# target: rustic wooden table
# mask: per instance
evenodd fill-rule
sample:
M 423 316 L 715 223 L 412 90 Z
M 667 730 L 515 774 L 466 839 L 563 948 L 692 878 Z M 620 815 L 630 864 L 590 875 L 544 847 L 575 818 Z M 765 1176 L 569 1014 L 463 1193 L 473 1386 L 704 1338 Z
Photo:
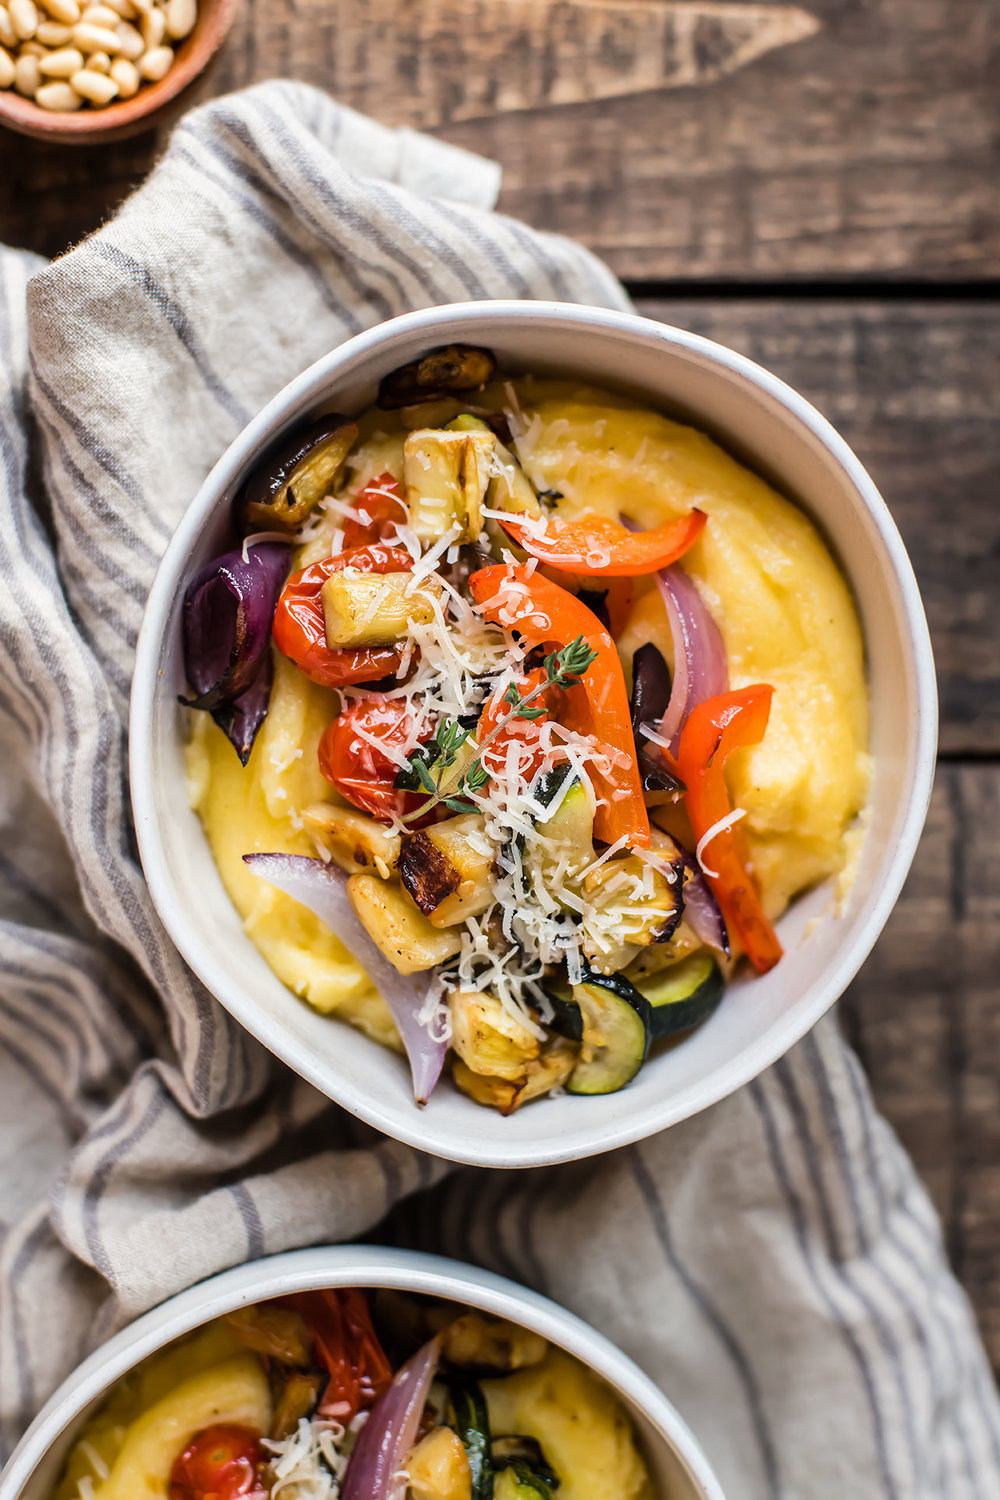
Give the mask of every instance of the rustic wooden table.
M 646 314 L 704 333 L 751 355 L 801 390 L 838 426 L 872 472 L 899 522 L 924 591 L 941 676 L 941 769 L 923 842 L 899 908 L 843 1007 L 845 1023 L 866 1064 L 880 1104 L 915 1157 L 944 1218 L 951 1253 L 1000 1368 L 1000 368 L 1000 92 L 994 64 L 1000 45 L 1000 7 L 987 0 L 803 0 L 803 6 L 723 0 L 245 0 L 232 36 L 201 97 L 277 74 L 308 80 L 388 122 L 415 125 L 498 159 L 504 167 L 503 210 L 579 238 L 611 262 Z M 0 238 L 54 255 L 97 224 L 147 171 L 160 142 L 150 134 L 104 149 L 53 149 L 4 134 L 0 140 Z

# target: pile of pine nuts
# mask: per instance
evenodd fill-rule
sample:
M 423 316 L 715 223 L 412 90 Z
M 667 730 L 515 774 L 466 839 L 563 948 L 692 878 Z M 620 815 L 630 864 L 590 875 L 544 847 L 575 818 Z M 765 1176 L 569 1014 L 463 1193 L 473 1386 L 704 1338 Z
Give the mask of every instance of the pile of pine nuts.
M 135 96 L 143 85 L 163 79 L 175 60 L 174 46 L 191 33 L 197 18 L 197 0 L 36 0 L 0 0 L 0 89 L 12 89 L 51 112 L 75 111 L 86 105 L 100 107 Z

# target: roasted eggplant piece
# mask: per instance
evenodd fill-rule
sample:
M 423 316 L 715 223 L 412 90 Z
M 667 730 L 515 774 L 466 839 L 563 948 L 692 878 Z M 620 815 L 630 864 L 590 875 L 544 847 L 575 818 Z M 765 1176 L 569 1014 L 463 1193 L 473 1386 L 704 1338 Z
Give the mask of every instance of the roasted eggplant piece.
M 270 1303 L 262 1303 L 239 1308 L 226 1315 L 226 1322 L 241 1342 L 253 1351 L 293 1366 L 310 1366 L 312 1361 L 312 1337 L 302 1317 L 293 1309 Z
M 435 579 L 428 578 L 416 589 L 410 572 L 370 573 L 345 568 L 331 574 L 322 585 L 321 594 L 327 643 L 332 650 L 357 649 L 390 645 L 409 634 L 412 626 L 428 624 L 435 618 L 435 601 L 441 599 L 443 591 Z
M 343 416 L 332 414 L 320 418 L 296 430 L 260 462 L 244 485 L 237 506 L 238 520 L 245 534 L 261 531 L 279 531 L 292 534 L 302 526 L 318 503 L 329 494 L 334 481 L 358 434 L 357 426 Z
M 592 968 L 604 974 L 612 974 L 630 962 L 641 948 L 651 944 L 669 942 L 683 915 L 683 858 L 678 851 L 676 867 L 671 869 L 673 879 L 634 855 L 619 854 L 589 873 L 584 879 L 583 889 L 593 906 L 583 917 L 583 949 Z M 664 863 L 674 865 L 675 861 L 670 852 L 664 850 Z
M 473 542 L 481 533 L 483 526 L 482 507 L 490 483 L 491 463 L 497 440 L 489 430 L 442 430 L 430 428 L 412 430 L 404 441 L 404 477 L 411 527 L 423 543 L 437 542 L 453 525 L 460 528 L 460 541 Z
M 457 930 L 440 930 L 432 926 L 399 887 L 368 874 L 356 874 L 348 878 L 347 891 L 356 914 L 370 937 L 397 971 L 406 975 L 428 970 L 454 956 L 461 949 L 461 936 Z
M 323 1397 L 329 1377 L 327 1372 L 319 1369 L 301 1370 L 290 1370 L 274 1365 L 272 1379 L 274 1404 L 270 1435 L 271 1439 L 280 1440 L 294 1433 L 301 1419 L 310 1417 L 315 1411 Z
M 502 1375 L 541 1362 L 547 1351 L 547 1343 L 541 1336 L 517 1324 L 472 1311 L 456 1319 L 447 1326 L 442 1335 L 442 1357 L 447 1363 L 477 1375 Z M 511 1457 L 527 1457 L 520 1450 Z M 494 1443 L 493 1453 L 496 1458 L 497 1449 Z
M 646 642 L 635 651 L 632 661 L 633 680 L 630 707 L 633 733 L 640 749 L 644 738 L 640 732 L 643 723 L 655 728 L 662 719 L 669 703 L 671 688 L 670 674 L 665 659 L 656 645 L 651 642 Z
M 486 992 L 458 990 L 450 995 L 449 1002 L 451 1025 L 451 1045 L 455 1052 L 472 1071 L 484 1076 L 516 1081 L 525 1075 L 528 1063 L 537 1058 L 541 1049 L 538 1038 L 505 1009 L 498 999 Z
M 461 1438 L 448 1427 L 440 1426 L 426 1434 L 406 1460 L 406 1493 L 409 1500 L 472 1500 L 472 1479 L 469 1458 Z
M 528 1064 L 523 1076 L 516 1080 L 508 1080 L 476 1073 L 460 1058 L 455 1059 L 452 1076 L 457 1086 L 478 1104 L 497 1109 L 502 1115 L 509 1115 L 526 1103 L 566 1084 L 576 1064 L 579 1048 L 567 1040 L 556 1038 L 547 1044 L 540 1056 Z
M 316 803 L 304 809 L 302 815 L 305 827 L 322 852 L 348 874 L 374 872 L 387 880 L 397 868 L 400 849 L 400 836 L 364 812 L 328 803 Z
M 401 883 L 417 906 L 435 927 L 449 927 L 485 910 L 494 902 L 491 884 L 491 858 L 473 846 L 469 834 L 482 830 L 484 819 L 478 814 L 461 814 L 423 831 L 403 836 L 399 865 Z
M 393 410 L 450 395 L 481 389 L 492 377 L 496 368 L 496 359 L 489 350 L 474 346 L 453 344 L 435 348 L 422 357 L 403 366 L 384 377 L 380 384 L 377 405 L 385 410 Z

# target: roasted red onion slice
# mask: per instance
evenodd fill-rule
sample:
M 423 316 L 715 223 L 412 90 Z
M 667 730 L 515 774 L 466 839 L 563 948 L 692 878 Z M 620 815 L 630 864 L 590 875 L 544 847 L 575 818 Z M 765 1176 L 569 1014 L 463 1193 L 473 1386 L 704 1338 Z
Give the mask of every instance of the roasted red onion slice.
M 694 583 L 679 565 L 674 564 L 656 574 L 657 582 L 667 613 L 674 645 L 674 671 L 670 700 L 658 731 L 674 753 L 683 723 L 691 709 L 709 698 L 726 691 L 728 684 L 727 661 L 721 635 Z
M 190 707 L 209 711 L 232 740 L 244 764 L 267 709 L 270 686 L 269 672 L 255 695 L 250 695 L 270 658 L 271 627 L 276 603 L 289 566 L 290 547 L 271 542 L 229 552 L 210 561 L 186 588 L 183 607 L 183 648 L 186 675 L 195 695 L 183 701 Z
M 434 1040 L 418 1017 L 427 993 L 427 975 L 403 976 L 390 964 L 359 921 L 346 889 L 346 874 L 320 859 L 279 853 L 251 853 L 243 856 L 244 862 L 255 873 L 308 908 L 329 927 L 366 972 L 384 1000 L 398 1028 L 410 1063 L 415 1097 L 419 1105 L 427 1102 L 440 1076 L 448 1046 L 447 1042 Z
M 399 1369 L 389 1387 L 374 1405 L 350 1455 L 341 1490 L 341 1500 L 400 1500 L 406 1491 L 405 1462 L 416 1445 L 420 1422 L 439 1360 L 440 1338 L 435 1338 L 425 1345 Z
M 684 916 L 697 937 L 706 945 L 728 958 L 731 950 L 725 920 L 694 855 L 684 850 L 684 864 L 688 877 L 684 887 Z

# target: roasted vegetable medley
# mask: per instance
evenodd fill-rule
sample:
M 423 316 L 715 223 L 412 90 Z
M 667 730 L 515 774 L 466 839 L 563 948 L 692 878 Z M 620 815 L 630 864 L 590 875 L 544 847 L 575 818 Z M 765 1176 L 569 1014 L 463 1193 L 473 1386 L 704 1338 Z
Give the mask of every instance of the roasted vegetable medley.
M 338 1012 L 409 1056 L 417 1101 L 427 1101 L 448 1059 L 459 1089 L 506 1114 L 543 1094 L 610 1094 L 634 1078 L 654 1045 L 672 1045 L 711 1016 L 740 957 L 764 974 L 782 957 L 773 922 L 796 893 L 832 876 L 849 879 L 855 819 L 866 798 L 867 708 L 860 632 L 846 585 L 807 517 L 699 433 L 608 393 L 557 382 L 498 377 L 490 351 L 451 345 L 384 379 L 377 406 L 354 419 L 331 413 L 294 432 L 251 473 L 233 507 L 239 541 L 191 580 L 184 601 L 185 662 L 195 714 L 189 753 L 190 787 L 221 873 L 253 939 L 282 979 L 318 1008 Z
M 649 1476 L 628 1418 L 610 1389 L 582 1364 L 523 1327 L 447 1303 L 393 1292 L 340 1289 L 298 1294 L 240 1309 L 161 1350 L 122 1379 L 73 1445 L 53 1500 L 278 1500 L 478 1500 L 651 1500 Z

